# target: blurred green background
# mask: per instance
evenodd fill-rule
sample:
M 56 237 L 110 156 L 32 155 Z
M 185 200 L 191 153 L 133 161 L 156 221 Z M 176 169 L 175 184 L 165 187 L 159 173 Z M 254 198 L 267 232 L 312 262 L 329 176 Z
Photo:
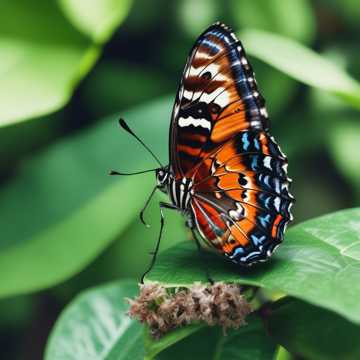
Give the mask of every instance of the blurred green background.
M 289 174 L 293 181 L 292 191 L 297 199 L 294 209 L 295 222 L 340 209 L 359 205 L 360 195 L 360 88 L 355 79 L 360 79 L 360 7 L 356 0 L 256 0 L 200 1 L 134 0 L 60 0 L 52 2 L 44 0 L 2 1 L 0 17 L 0 274 L 0 359 L 41 359 L 50 329 L 60 312 L 81 290 L 113 279 L 126 278 L 138 279 L 150 260 L 149 252 L 154 247 L 159 227 L 159 213 L 155 199 L 145 215 L 152 227 L 146 230 L 136 217 L 155 181 L 153 174 L 127 178 L 107 177 L 108 170 L 136 171 L 157 166 L 147 153 L 117 127 L 117 119 L 120 113 L 164 162 L 168 161 L 168 135 L 171 107 L 188 52 L 196 38 L 207 26 L 218 20 L 227 23 L 239 34 L 250 56 L 260 89 L 266 100 L 274 135 L 289 158 Z M 264 53 L 260 39 L 267 39 L 255 29 L 277 34 L 301 46 L 315 50 L 330 67 L 328 73 L 320 73 L 324 68 L 314 61 L 314 67 L 280 47 L 273 47 L 267 42 L 268 54 Z M 180 215 L 167 212 L 163 249 L 188 237 Z

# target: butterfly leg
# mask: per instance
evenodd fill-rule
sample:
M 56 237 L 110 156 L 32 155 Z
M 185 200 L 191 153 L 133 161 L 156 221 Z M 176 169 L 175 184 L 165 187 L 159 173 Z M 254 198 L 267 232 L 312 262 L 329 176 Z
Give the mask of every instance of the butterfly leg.
M 208 267 L 207 268 L 206 262 L 204 256 L 204 251 L 202 248 L 199 240 L 194 229 L 194 227 L 191 228 L 191 229 L 193 237 L 196 243 L 200 258 L 203 264 L 204 262 L 205 266 L 205 271 L 208 282 L 212 285 L 214 284 L 214 280 L 211 278 Z
M 154 194 L 157 189 L 157 186 L 155 186 L 149 196 L 145 203 L 145 204 L 140 212 L 139 216 L 141 221 L 145 226 L 149 228 L 150 226 L 150 225 L 146 223 L 143 216 L 144 216 L 144 213 L 148 206 Z
M 163 209 L 166 208 L 164 209 L 178 210 L 178 208 L 171 204 L 163 203 L 165 202 L 161 202 L 159 203 L 160 211 L 160 229 L 158 238 L 151 262 L 148 268 L 141 277 L 141 282 L 143 285 L 145 276 L 151 271 L 156 261 L 156 258 L 159 250 L 161 238 L 162 236 L 164 224 L 164 218 Z

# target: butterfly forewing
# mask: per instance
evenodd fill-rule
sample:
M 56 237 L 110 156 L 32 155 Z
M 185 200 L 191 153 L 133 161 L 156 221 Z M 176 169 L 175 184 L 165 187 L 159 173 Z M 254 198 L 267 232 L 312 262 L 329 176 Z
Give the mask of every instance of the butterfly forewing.
M 173 113 L 170 137 L 170 159 L 176 177 L 189 176 L 195 167 L 205 156 L 239 132 L 250 128 L 255 129 L 267 129 L 267 115 L 264 105 L 264 100 L 258 90 L 252 69 L 246 57 L 243 47 L 232 32 L 223 25 L 214 24 L 199 37 L 190 53 L 188 61 L 185 67 L 175 103 Z
M 269 133 L 267 113 L 264 100 L 258 89 L 253 71 L 246 56 L 242 45 L 228 27 L 222 24 L 214 24 L 199 37 L 190 53 L 178 91 L 173 111 L 170 133 L 170 169 L 177 181 L 186 178 L 193 182 L 191 205 L 192 216 L 199 232 L 206 241 L 235 262 L 245 265 L 261 260 L 265 260 L 282 240 L 286 225 L 291 219 L 290 209 L 293 199 L 288 190 L 287 159 Z

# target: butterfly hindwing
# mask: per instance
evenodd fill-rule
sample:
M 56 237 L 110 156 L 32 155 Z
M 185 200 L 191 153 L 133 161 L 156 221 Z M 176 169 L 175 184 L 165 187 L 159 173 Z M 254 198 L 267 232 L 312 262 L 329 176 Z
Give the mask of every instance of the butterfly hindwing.
M 286 225 L 291 219 L 290 208 L 294 199 L 288 192 L 289 179 L 286 174 L 287 160 L 273 139 L 266 132 L 252 131 L 240 132 L 199 165 L 194 173 L 194 186 L 195 198 L 193 202 L 193 206 L 199 232 L 204 236 L 221 252 L 228 256 L 235 262 L 245 265 L 258 261 L 265 260 L 273 250 L 282 240 Z M 212 213 L 213 222 L 205 221 L 209 213 Z

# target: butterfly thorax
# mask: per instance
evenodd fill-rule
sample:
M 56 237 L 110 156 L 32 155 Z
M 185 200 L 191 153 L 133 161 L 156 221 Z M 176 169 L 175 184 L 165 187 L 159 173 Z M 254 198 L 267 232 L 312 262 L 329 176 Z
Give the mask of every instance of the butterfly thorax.
M 172 204 L 182 212 L 188 212 L 190 204 L 191 197 L 194 193 L 193 188 L 193 183 L 192 179 L 184 177 L 177 180 L 172 172 L 167 166 L 156 171 L 157 185 L 158 189 L 165 193 L 169 195 Z
M 156 174 L 157 188 L 162 191 L 162 192 L 167 193 L 167 190 L 170 174 L 169 166 L 168 166 L 157 169 L 156 170 Z

